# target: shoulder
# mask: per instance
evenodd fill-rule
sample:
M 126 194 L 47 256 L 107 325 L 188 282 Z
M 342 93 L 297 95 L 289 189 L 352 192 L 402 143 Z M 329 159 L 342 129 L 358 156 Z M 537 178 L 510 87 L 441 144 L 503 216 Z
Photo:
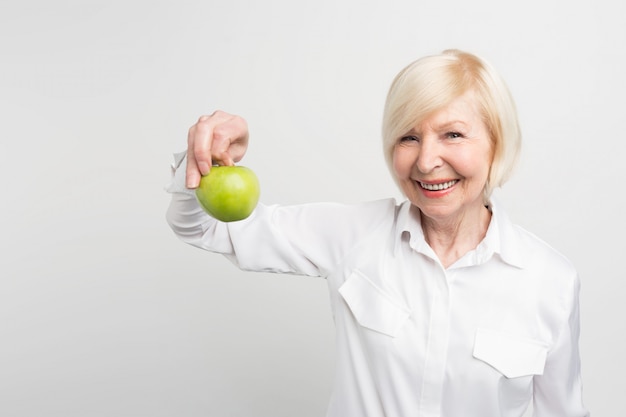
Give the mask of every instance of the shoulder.
M 570 259 L 550 244 L 535 234 L 518 225 L 513 226 L 516 230 L 527 259 L 527 264 L 540 266 L 551 271 L 560 271 L 569 274 L 575 274 L 576 272 L 574 265 Z
M 524 280 L 534 287 L 537 295 L 552 302 L 559 299 L 569 303 L 577 292 L 580 284 L 578 274 L 573 262 L 560 251 L 536 234 L 511 221 L 504 210 L 496 203 L 494 212 L 496 216 L 500 234 L 500 246 L 505 259 L 509 260 L 519 268 L 519 273 L 524 276 Z
M 566 311 L 571 309 L 572 303 L 576 302 L 580 288 L 580 279 L 576 268 L 572 261 L 562 253 L 537 235 L 519 226 L 515 226 L 525 254 L 524 269 L 534 282 L 537 289 L 544 299 L 550 302 L 557 301 Z
M 499 204 L 494 204 L 494 212 L 500 243 L 499 245 L 504 255 L 508 259 L 512 259 L 514 264 L 519 266 L 523 269 L 527 269 L 533 272 L 533 275 L 546 276 L 546 275 L 557 276 L 576 276 L 576 271 L 574 265 L 565 255 L 539 236 L 514 222 L 509 218 L 506 212 Z

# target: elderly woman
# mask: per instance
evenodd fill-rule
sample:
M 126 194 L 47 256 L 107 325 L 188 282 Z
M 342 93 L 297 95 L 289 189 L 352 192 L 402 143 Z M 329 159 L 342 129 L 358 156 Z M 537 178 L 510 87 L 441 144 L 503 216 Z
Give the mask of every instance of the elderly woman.
M 293 206 L 259 206 L 247 220 L 223 224 L 207 215 L 197 203 L 193 190 L 214 163 L 229 165 L 241 160 L 248 144 L 248 129 L 244 119 L 221 112 L 202 117 L 189 131 L 187 152 L 176 157 L 174 177 L 169 189 L 173 196 L 166 218 L 174 231 L 184 242 L 226 256 L 242 269 L 326 277 L 336 328 L 337 367 L 335 384 L 327 415 L 334 417 L 435 416 L 458 417 L 521 417 L 533 399 L 535 417 L 580 417 L 589 415 L 582 404 L 579 350 L 579 278 L 571 263 L 542 240 L 512 223 L 489 195 L 506 181 L 519 151 L 520 135 L 514 103 L 504 82 L 486 62 L 471 54 L 452 50 L 417 60 L 399 73 L 390 87 L 383 118 L 383 150 L 392 175 L 408 200 L 398 204 L 392 199 L 351 205 L 322 203 Z

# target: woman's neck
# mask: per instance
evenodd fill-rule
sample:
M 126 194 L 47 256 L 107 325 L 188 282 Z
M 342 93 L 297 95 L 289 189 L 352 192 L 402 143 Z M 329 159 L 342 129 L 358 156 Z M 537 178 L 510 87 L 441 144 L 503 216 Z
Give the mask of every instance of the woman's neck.
M 485 236 L 491 219 L 491 212 L 487 207 L 481 206 L 476 209 L 467 211 L 460 216 L 450 219 L 433 219 L 422 215 L 421 222 L 423 231 L 426 241 L 435 252 L 443 266 L 446 269 L 471 250 L 475 249 Z

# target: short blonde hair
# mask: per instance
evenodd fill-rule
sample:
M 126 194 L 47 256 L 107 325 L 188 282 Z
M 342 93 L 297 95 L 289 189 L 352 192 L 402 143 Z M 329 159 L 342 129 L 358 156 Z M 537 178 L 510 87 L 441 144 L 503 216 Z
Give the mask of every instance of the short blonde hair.
M 489 63 L 472 54 L 457 50 L 445 50 L 441 54 L 423 57 L 405 67 L 394 79 L 388 93 L 383 116 L 382 130 L 384 155 L 388 166 L 393 176 L 393 152 L 398 140 L 434 112 L 441 109 L 457 98 L 469 91 L 473 92 L 491 138 L 494 154 L 484 192 L 485 200 L 489 198 L 494 189 L 503 185 L 510 176 L 517 161 L 521 146 L 521 136 L 515 103 L 505 82 Z

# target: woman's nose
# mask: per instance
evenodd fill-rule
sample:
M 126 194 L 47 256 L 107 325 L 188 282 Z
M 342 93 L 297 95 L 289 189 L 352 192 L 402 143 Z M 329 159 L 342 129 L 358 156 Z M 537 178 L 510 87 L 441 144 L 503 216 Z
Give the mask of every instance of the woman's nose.
M 424 138 L 421 142 L 418 157 L 416 163 L 418 169 L 423 173 L 429 173 L 442 165 L 441 144 L 435 139 L 428 139 Z

